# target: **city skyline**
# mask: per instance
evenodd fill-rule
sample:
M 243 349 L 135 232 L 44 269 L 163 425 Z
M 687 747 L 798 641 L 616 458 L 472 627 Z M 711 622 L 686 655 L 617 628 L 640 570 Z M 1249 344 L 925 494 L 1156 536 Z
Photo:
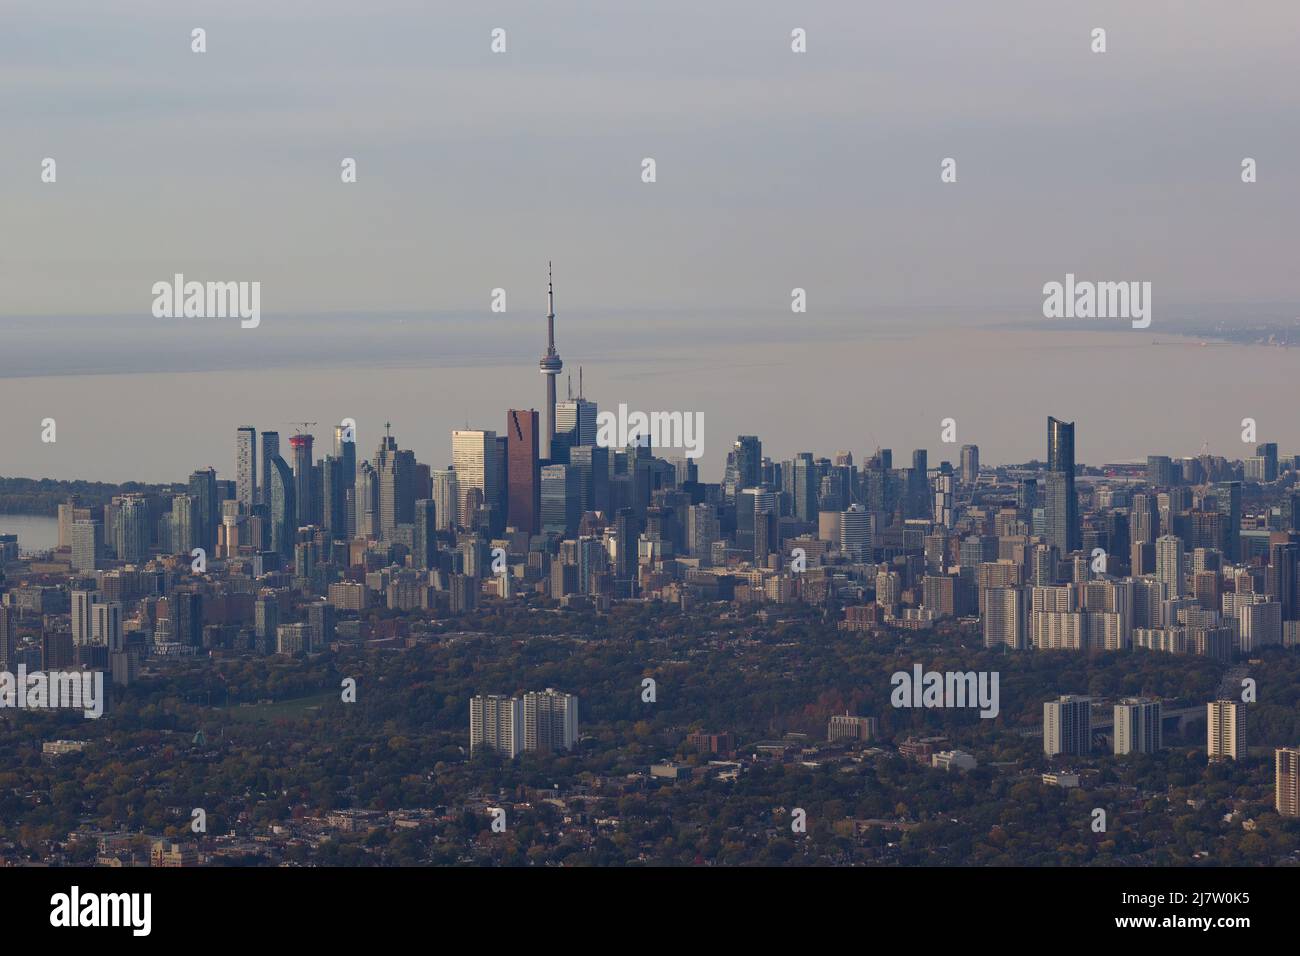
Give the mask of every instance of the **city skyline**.
M 1286 896 L 1273 872 L 1300 865 L 1300 307 L 1292 227 L 1300 213 L 1300 87 L 1294 82 L 1300 7 L 1294 0 L 1057 6 L 1034 0 L 866 6 L 845 0 L 431 5 L 422 0 L 230 0 L 179 7 L 171 0 L 15 0 L 0 16 L 6 147 L 0 159 L 0 738 L 10 756 L 0 791 L 0 872 L 20 871 L 12 907 L 22 923 L 194 935 L 191 897 L 238 904 L 247 869 L 289 904 L 336 871 L 363 912 L 404 913 L 394 868 L 530 868 L 558 901 L 556 869 L 870 868 L 891 874 L 886 924 L 984 926 L 1016 899 L 1034 914 L 1012 936 L 1092 929 L 1248 927 Z M 202 868 L 194 894 L 161 870 Z

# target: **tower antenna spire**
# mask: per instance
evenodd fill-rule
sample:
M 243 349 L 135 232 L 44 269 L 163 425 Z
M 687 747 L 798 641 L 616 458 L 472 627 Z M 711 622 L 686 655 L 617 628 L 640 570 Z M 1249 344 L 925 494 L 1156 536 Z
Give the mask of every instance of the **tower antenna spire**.
M 554 329 L 555 321 L 552 264 L 548 259 L 547 324 L 547 348 L 539 363 L 539 370 L 545 378 L 545 431 L 539 448 L 546 460 L 550 461 L 555 437 L 556 376 L 562 371 L 563 363 L 555 347 Z

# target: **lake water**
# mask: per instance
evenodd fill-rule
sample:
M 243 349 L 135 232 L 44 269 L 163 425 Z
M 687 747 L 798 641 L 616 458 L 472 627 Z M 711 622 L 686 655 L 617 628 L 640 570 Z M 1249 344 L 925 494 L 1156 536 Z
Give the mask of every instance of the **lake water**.
M 1076 421 L 1076 460 L 1087 464 L 1144 459 L 1148 454 L 1197 455 L 1204 441 L 1211 453 L 1240 458 L 1254 451 L 1241 441 L 1242 418 L 1256 419 L 1259 441 L 1276 441 L 1282 454 L 1300 453 L 1300 349 L 1210 343 L 1124 328 L 1062 331 L 989 325 L 807 318 L 614 315 L 560 320 L 556 340 L 565 364 L 558 392 L 583 365 L 586 396 L 605 410 L 703 412 L 702 479 L 720 481 L 727 451 L 738 434 L 759 434 L 765 454 L 779 460 L 804 450 L 827 456 L 848 449 L 858 462 L 877 445 L 894 449 L 895 463 L 906 463 L 913 448 L 928 448 L 930 464 L 958 460 L 961 443 L 977 443 L 986 464 L 1045 457 L 1047 416 Z M 399 445 L 436 468 L 449 464 L 452 428 L 488 428 L 503 433 L 508 408 L 540 408 L 544 385 L 536 367 L 544 342 L 544 319 L 511 316 L 495 326 L 483 319 L 265 320 L 258 330 L 196 325 L 153 328 L 107 320 L 64 337 L 59 319 L 11 338 L 0 366 L 0 475 L 117 481 L 184 481 L 193 469 L 212 464 L 223 478 L 233 478 L 235 431 L 241 424 L 279 431 L 284 448 L 297 420 L 313 422 L 318 457 L 330 450 L 332 423 L 355 418 L 360 453 L 370 458 L 389 420 Z M 957 420 L 955 445 L 940 441 L 944 418 Z M 57 441 L 41 442 L 42 419 L 57 420 Z M 93 349 L 108 339 L 118 345 L 97 357 Z
M 29 552 L 50 550 L 58 546 L 58 523 L 57 518 L 41 516 L 0 514 L 0 534 L 17 533 L 20 551 L 25 553 Z

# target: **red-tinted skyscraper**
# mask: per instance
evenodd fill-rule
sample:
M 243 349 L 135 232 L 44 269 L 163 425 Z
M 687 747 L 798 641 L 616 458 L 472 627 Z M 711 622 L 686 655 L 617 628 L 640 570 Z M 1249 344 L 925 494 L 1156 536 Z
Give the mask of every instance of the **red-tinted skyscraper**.
M 519 530 L 534 534 L 539 532 L 540 507 L 539 420 L 536 410 L 508 410 L 506 423 L 507 453 L 508 510 L 507 523 Z

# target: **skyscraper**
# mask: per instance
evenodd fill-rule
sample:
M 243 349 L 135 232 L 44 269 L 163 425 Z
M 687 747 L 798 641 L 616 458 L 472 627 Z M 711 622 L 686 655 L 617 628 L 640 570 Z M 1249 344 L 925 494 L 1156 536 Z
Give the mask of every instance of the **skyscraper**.
M 256 502 L 257 480 L 257 432 L 253 426 L 244 426 L 237 429 L 236 452 L 236 496 L 243 514 L 251 514 L 252 505 Z
M 259 502 L 269 506 L 272 480 L 272 459 L 279 456 L 280 452 L 279 434 L 275 431 L 264 431 L 261 436 L 262 468 L 262 475 L 259 493 Z
M 615 518 L 616 547 L 615 576 L 618 597 L 634 597 L 637 588 L 639 563 L 637 542 L 641 531 L 640 521 L 632 508 L 620 508 Z
M 436 566 L 437 546 L 436 534 L 437 530 L 437 512 L 435 500 L 430 499 L 416 500 L 415 507 L 412 560 L 415 567 L 419 569 L 426 569 Z
M 579 476 L 580 507 L 582 511 L 600 511 L 608 515 L 610 510 L 609 471 L 609 448 L 592 444 L 576 446 L 570 450 L 570 466 Z
M 992 648 L 1026 649 L 1027 645 L 1025 630 L 1025 591 L 1015 585 L 986 588 L 981 596 L 984 604 L 983 620 L 984 626 L 984 646 Z
M 556 425 L 557 435 L 569 434 L 568 445 L 572 447 L 596 444 L 597 420 L 597 405 L 584 399 L 581 394 L 576 398 L 570 398 L 557 404 Z
M 122 605 L 116 602 L 95 604 L 93 608 L 92 643 L 106 647 L 111 651 L 123 651 Z
M 1266 590 L 1281 606 L 1281 616 L 1283 620 L 1294 620 L 1300 617 L 1300 545 L 1286 533 L 1275 533 L 1271 538 L 1269 552 L 1269 565 L 1266 571 Z
M 855 504 L 840 514 L 838 543 L 842 554 L 854 561 L 869 560 L 873 546 L 874 530 L 874 515 Z
M 189 481 L 189 494 L 195 501 L 196 514 L 195 537 L 196 542 L 192 547 L 202 547 L 208 555 L 215 554 L 217 528 L 220 522 L 220 509 L 215 468 L 209 467 L 204 469 L 197 469 L 191 475 Z
M 270 467 L 270 486 L 271 550 L 286 558 L 292 555 L 296 537 L 297 521 L 296 491 L 294 477 L 287 463 L 277 454 L 268 463 Z
M 1280 817 L 1300 817 L 1300 748 L 1277 748 L 1275 752 L 1275 808 Z
M 17 669 L 15 658 L 17 647 L 17 609 L 9 605 L 0 605 L 0 670 L 12 672 Z M 50 665 L 44 664 L 47 669 Z
M 458 485 L 460 522 L 463 527 L 472 527 L 475 515 L 467 511 L 466 504 L 472 501 L 480 508 L 489 508 L 500 494 L 496 484 L 498 473 L 496 432 L 488 430 L 453 430 L 452 435 L 452 459 Z
M 912 466 L 907 473 L 907 490 L 905 512 L 907 517 L 929 518 L 932 510 L 928 473 L 928 451 L 924 449 L 915 449 L 912 458 Z
M 1156 540 L 1156 578 L 1167 585 L 1170 598 L 1185 594 L 1183 569 L 1184 557 L 1184 545 L 1181 538 L 1171 535 L 1164 535 Z
M 1228 527 L 1225 545 L 1225 554 L 1232 561 L 1242 560 L 1241 547 L 1242 498 L 1242 482 L 1232 481 L 1220 486 L 1217 495 L 1220 510 L 1226 514 Z
M 1115 704 L 1113 713 L 1114 725 L 1113 750 L 1116 755 L 1135 753 L 1154 753 L 1162 748 L 1162 711 L 1160 701 L 1141 698 L 1126 698 Z
M 314 461 L 313 452 L 313 435 L 302 433 L 290 437 L 293 461 L 294 490 L 296 507 L 296 522 L 298 527 L 316 524 L 316 512 L 313 499 L 312 474 Z
M 967 444 L 961 447 L 960 468 L 960 480 L 964 485 L 972 486 L 976 483 L 979 473 L 979 449 L 977 445 Z
M 1043 744 L 1045 755 L 1054 757 L 1060 754 L 1075 755 L 1085 755 L 1091 752 L 1091 700 L 1086 697 L 1063 695 L 1056 700 L 1044 702 Z
M 578 474 L 567 465 L 552 464 L 541 467 L 540 494 L 540 508 L 541 530 L 548 534 L 554 533 L 566 538 L 574 537 L 581 514 L 579 506 L 580 492 Z
M 1207 750 L 1209 759 L 1237 759 L 1237 736 L 1236 703 L 1229 700 L 1218 700 L 1207 703 Z
M 199 546 L 198 531 L 198 504 L 193 495 L 183 494 L 174 496 L 171 503 L 171 521 L 170 526 L 171 534 L 170 549 L 173 553 L 189 555 L 193 549 Z
M 934 487 L 934 503 L 932 521 L 937 525 L 946 529 L 952 529 L 955 523 L 955 509 L 954 482 L 952 473 L 942 473 L 936 476 Z
M 471 755 L 478 747 L 487 746 L 507 758 L 514 758 L 524 750 L 524 710 L 522 701 L 500 695 L 479 695 L 470 699 L 470 741 Z
M 437 530 L 444 531 L 455 528 L 459 523 L 459 499 L 457 475 L 453 467 L 442 469 L 434 469 L 431 474 L 433 489 L 432 493 L 436 508 Z
M 346 491 L 355 488 L 356 474 L 356 442 L 355 427 L 340 424 L 335 426 L 334 433 L 334 457 L 340 461 L 340 479 L 342 488 Z
M 122 497 L 116 525 L 115 548 L 118 558 L 123 562 L 136 564 L 141 563 L 148 557 L 150 540 L 148 502 L 142 495 L 130 494 Z
M 813 455 L 807 451 L 797 454 L 793 462 L 793 497 L 794 515 L 800 522 L 815 522 L 818 511 L 818 492 L 820 477 L 815 467 Z
M 573 750 L 578 740 L 578 699 L 575 695 L 559 692 L 549 688 L 542 692 L 525 693 L 523 700 L 524 749 L 529 752 L 546 753 L 563 750 Z
M 71 621 L 72 637 L 74 645 L 87 645 L 92 642 L 93 632 L 94 607 L 100 598 L 100 592 L 91 590 L 72 590 L 71 595 Z
M 1046 495 L 1047 537 L 1063 556 L 1080 549 L 1080 533 L 1077 496 L 1075 490 L 1075 460 L 1074 423 L 1067 423 L 1048 417 L 1048 466 Z
M 398 525 L 411 525 L 414 520 L 415 484 L 415 459 L 413 451 L 398 449 L 396 440 L 391 436 L 389 423 L 385 423 L 385 432 L 375 456 L 373 466 L 378 479 L 379 526 L 378 531 L 381 540 L 391 541 Z
M 540 529 L 541 490 L 539 465 L 538 414 L 535 410 L 511 410 L 507 412 L 506 432 L 507 446 L 507 470 L 508 492 L 507 524 L 521 531 L 536 535 Z
M 539 371 L 545 378 L 545 432 L 540 451 L 544 453 L 546 459 L 550 461 L 556 432 L 556 377 L 562 369 L 562 361 L 555 347 L 554 328 L 555 319 L 553 289 L 550 264 L 548 261 L 548 340 L 547 349 L 539 363 Z
M 104 549 L 103 526 L 101 522 L 79 520 L 72 523 L 71 538 L 72 547 L 71 564 L 73 569 L 80 571 L 101 569 L 104 564 Z
M 762 446 L 758 436 L 742 436 L 737 438 L 728 456 L 724 484 L 725 494 L 728 500 L 735 500 L 743 489 L 758 485 L 762 478 Z

